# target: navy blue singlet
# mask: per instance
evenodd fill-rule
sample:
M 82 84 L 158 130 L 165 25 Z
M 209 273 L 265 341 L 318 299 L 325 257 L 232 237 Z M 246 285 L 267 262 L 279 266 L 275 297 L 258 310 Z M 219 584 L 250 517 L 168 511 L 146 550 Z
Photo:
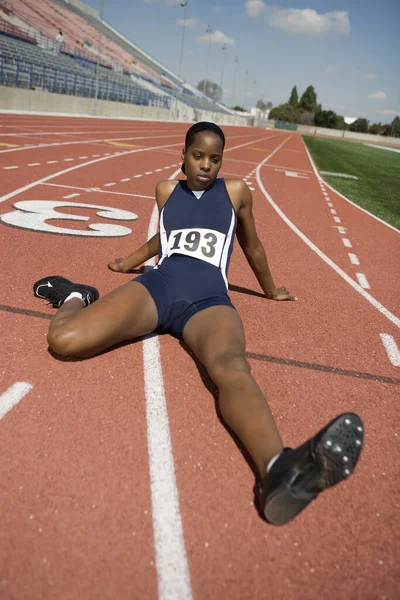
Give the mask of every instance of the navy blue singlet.
M 160 333 L 168 332 L 180 338 L 186 322 L 196 313 L 209 307 L 219 305 L 233 306 L 228 296 L 228 286 L 227 273 L 232 252 L 236 227 L 236 215 L 225 185 L 224 179 L 218 179 L 198 199 L 187 186 L 186 181 L 179 181 L 160 213 L 160 229 L 159 260 L 157 266 L 134 280 L 145 286 L 155 301 L 158 312 L 158 323 L 156 331 Z

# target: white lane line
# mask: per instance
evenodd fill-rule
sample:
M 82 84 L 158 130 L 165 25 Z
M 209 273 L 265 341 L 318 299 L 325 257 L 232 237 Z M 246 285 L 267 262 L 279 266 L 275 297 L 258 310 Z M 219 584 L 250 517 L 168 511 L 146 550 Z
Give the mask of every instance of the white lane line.
M 102 155 L 100 154 L 92 154 L 92 157 L 99 157 Z
M 335 214 L 336 215 L 337 214 L 335 209 L 331 208 L 333 209 L 330 209 L 331 214 Z
M 382 334 L 381 332 L 380 336 L 386 351 L 389 359 L 393 366 L 400 367 L 400 351 L 392 335 L 386 334 Z
M 340 223 L 341 221 L 341 219 L 339 217 L 335 216 L 333 218 L 335 222 Z
M 368 281 L 366 277 L 363 273 L 356 273 L 356 276 L 358 280 L 360 286 L 365 289 L 370 289 L 370 286 Z
M 86 159 L 89 157 L 87 156 L 80 156 L 79 159 Z
M 115 182 L 111 182 L 103 185 L 105 186 L 103 187 L 111 187 L 116 185 L 116 183 Z
M 400 231 L 393 226 L 379 218 L 363 208 L 353 202 L 345 196 L 336 190 L 329 184 L 323 179 L 318 171 L 309 151 L 304 141 L 303 142 L 304 146 L 312 167 L 315 174 L 318 180 L 324 183 L 328 188 L 347 202 L 368 215 L 394 231 L 397 233 L 400 233 Z
M 62 197 L 65 199 L 70 199 L 76 197 L 77 197 L 81 194 L 77 193 L 73 193 L 65 196 Z
M 74 158 L 65 158 L 64 160 L 65 162 L 69 162 L 74 160 Z
M 346 228 L 342 227 L 338 227 L 338 232 L 343 235 L 345 235 L 347 231 Z
M 130 180 L 130 177 L 126 178 L 119 180 L 122 182 L 126 182 Z
M 260 170 L 269 157 L 268 157 L 261 162 L 257 168 L 257 181 L 262 192 L 270 204 L 284 221 L 300 238 L 312 250 L 356 291 L 384 316 L 400 329 L 400 319 L 392 313 L 376 299 L 367 292 L 352 279 L 335 263 L 326 255 L 304 234 L 297 228 L 274 201 L 265 189 L 260 176 Z
M 134 193 L 126 193 L 100 189 L 101 188 L 86 188 L 75 186 L 70 186 L 61 184 L 49 183 L 39 183 L 39 185 L 43 185 L 55 187 L 59 187 L 69 189 L 75 189 L 87 192 L 105 193 L 109 195 L 111 194 L 118 195 L 143 198 L 150 199 L 154 199 L 154 196 L 142 195 Z
M 160 168 L 156 169 L 155 168 L 155 172 L 160 172 L 163 170 Z
M 38 166 L 42 163 L 28 163 L 28 166 Z
M 0 198 L 0 203 L 1 203 L 41 184 L 43 184 L 50 180 L 70 172 L 114 158 L 113 155 L 109 157 L 103 157 L 66 168 L 56 172 L 16 189 Z M 126 151 L 122 155 L 131 155 L 135 153 L 153 151 L 161 147 L 148 147 Z M 180 146 L 180 143 L 166 145 L 167 147 L 176 146 Z M 110 194 L 114 193 L 118 195 L 118 192 L 104 191 L 102 192 Z M 82 188 L 74 188 L 78 190 Z
M 5 170 L 15 169 L 19 168 L 19 166 L 13 165 L 14 166 L 8 166 L 2 168 Z
M 10 387 L 2 394 L 0 396 L 0 419 L 4 417 L 33 387 L 33 385 L 26 382 L 16 382 Z
M 54 164 L 58 162 L 58 160 L 51 160 L 46 162 L 48 163 L 46 164 Z
M 158 578 L 158 600 L 191 600 L 192 594 L 189 569 L 184 540 L 183 527 L 179 507 L 179 496 L 176 481 L 175 470 L 162 372 L 159 337 L 154 336 L 143 339 L 143 353 L 146 406 L 147 433 L 149 460 L 153 525 L 156 566 Z M 155 204 L 148 229 L 148 239 L 154 236 L 158 228 L 158 208 Z M 155 260 L 153 258 L 146 262 L 146 267 L 154 266 Z M 178 171 L 169 178 L 172 179 L 178 175 Z
M 352 248 L 352 245 L 349 239 L 347 238 L 342 238 L 342 241 L 345 247 Z
M 352 253 L 348 253 L 348 255 L 350 259 L 351 264 L 356 265 L 360 265 L 360 262 L 356 254 Z
M 133 178 L 141 178 L 142 176 L 142 174 L 138 174 L 133 176 L 135 177 Z
M 149 175 L 153 173 L 153 171 L 149 171 L 151 172 L 146 172 L 143 174 L 148 175 Z
M 335 206 L 330 202 L 328 202 L 328 206 L 331 207 Z

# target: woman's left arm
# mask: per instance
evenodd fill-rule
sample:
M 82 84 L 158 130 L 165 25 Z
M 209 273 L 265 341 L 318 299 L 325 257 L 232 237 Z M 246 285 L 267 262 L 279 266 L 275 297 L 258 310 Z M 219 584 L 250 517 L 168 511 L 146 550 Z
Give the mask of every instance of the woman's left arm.
M 240 181 L 237 190 L 240 194 L 241 198 L 241 206 L 237 214 L 237 228 L 236 233 L 238 241 L 245 255 L 247 260 L 267 298 L 277 300 L 297 300 L 288 291 L 285 287 L 276 288 L 270 270 L 264 248 L 257 234 L 252 208 L 252 195 L 250 190 L 244 182 Z

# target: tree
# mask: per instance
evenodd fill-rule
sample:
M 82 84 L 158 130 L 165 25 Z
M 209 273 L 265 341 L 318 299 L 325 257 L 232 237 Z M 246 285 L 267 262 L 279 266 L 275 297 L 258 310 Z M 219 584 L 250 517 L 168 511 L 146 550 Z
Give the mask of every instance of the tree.
M 313 86 L 308 86 L 301 98 L 299 105 L 301 109 L 306 111 L 315 112 L 317 108 L 317 96 Z
M 370 124 L 368 131 L 368 133 L 375 135 L 379 135 L 381 132 L 382 128 L 382 124 L 380 123 L 375 123 L 371 125 Z
M 292 89 L 290 97 L 288 104 L 295 108 L 297 108 L 299 103 L 299 99 L 297 90 L 297 86 L 294 86 Z
M 273 108 L 269 114 L 269 119 L 289 122 L 294 123 L 298 123 L 300 120 L 300 111 L 287 103 Z
M 302 111 L 300 115 L 300 121 L 299 121 L 301 124 L 310 126 L 314 124 L 314 113 L 312 112 L 306 111 Z
M 332 110 L 324 111 L 326 110 L 319 110 L 315 114 L 314 124 L 319 127 L 329 128 L 334 129 L 344 129 L 344 119 L 342 116 L 338 115 Z
M 260 110 L 264 112 L 272 108 L 272 102 L 269 101 L 265 102 L 264 103 L 263 99 L 259 99 L 257 102 L 256 107 Z
M 368 131 L 368 120 L 364 118 L 358 118 L 355 122 L 350 125 L 349 130 L 355 132 L 363 133 L 367 133 Z
M 398 116 L 396 116 L 392 122 L 391 125 L 391 136 L 396 137 L 400 137 L 400 117 Z
M 237 105 L 231 108 L 234 110 L 240 112 L 247 112 L 245 108 L 239 105 Z
M 222 88 L 216 83 L 212 82 L 208 80 L 202 80 L 197 84 L 197 89 L 213 100 L 217 102 L 221 100 L 222 96 Z

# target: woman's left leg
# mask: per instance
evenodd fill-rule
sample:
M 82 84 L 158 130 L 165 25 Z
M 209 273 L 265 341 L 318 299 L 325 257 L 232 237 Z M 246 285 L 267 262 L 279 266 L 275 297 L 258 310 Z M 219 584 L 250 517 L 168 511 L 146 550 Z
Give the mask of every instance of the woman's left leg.
M 227 424 L 238 436 L 251 456 L 261 477 L 265 475 L 268 462 L 283 449 L 281 438 L 263 393 L 252 376 L 250 366 L 245 356 L 245 340 L 243 326 L 239 315 L 235 309 L 227 306 L 214 306 L 196 313 L 184 326 L 183 339 L 206 368 L 209 375 L 219 390 L 219 404 L 222 416 Z

